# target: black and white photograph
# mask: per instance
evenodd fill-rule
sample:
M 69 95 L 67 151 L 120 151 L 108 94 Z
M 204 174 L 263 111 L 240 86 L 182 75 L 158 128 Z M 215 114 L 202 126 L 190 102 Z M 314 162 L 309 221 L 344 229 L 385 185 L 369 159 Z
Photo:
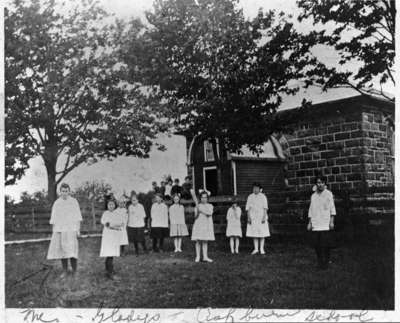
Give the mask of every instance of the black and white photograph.
M 3 68 L 0 87 L 3 100 L 1 141 L 4 183 L 2 229 L 4 249 L 1 254 L 2 312 L 6 323 L 146 323 L 183 322 L 206 323 L 243 322 L 394 322 L 400 318 L 398 291 L 399 221 L 395 221 L 395 193 L 397 166 L 395 140 L 396 65 L 395 44 L 397 4 L 391 0 L 3 0 L 2 21 Z

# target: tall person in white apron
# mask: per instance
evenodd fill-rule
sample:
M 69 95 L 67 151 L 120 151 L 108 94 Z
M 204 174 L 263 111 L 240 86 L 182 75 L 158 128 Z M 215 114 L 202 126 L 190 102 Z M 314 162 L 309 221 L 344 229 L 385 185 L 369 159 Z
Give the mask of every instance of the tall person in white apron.
M 47 259 L 61 259 L 63 271 L 60 278 L 64 278 L 68 272 L 68 258 L 70 261 L 73 275 L 77 272 L 78 249 L 78 237 L 80 233 L 80 223 L 82 219 L 80 208 L 77 200 L 70 196 L 70 188 L 68 184 L 64 183 L 60 187 L 60 197 L 53 203 L 50 221 L 52 228 L 52 235 L 47 255 Z
M 264 246 L 265 242 L 265 238 L 270 236 L 268 221 L 268 205 L 267 198 L 261 191 L 261 185 L 257 182 L 253 184 L 253 193 L 248 196 L 246 206 L 248 221 L 246 236 L 253 238 L 254 249 L 252 254 L 256 254 L 258 253 L 265 254 Z

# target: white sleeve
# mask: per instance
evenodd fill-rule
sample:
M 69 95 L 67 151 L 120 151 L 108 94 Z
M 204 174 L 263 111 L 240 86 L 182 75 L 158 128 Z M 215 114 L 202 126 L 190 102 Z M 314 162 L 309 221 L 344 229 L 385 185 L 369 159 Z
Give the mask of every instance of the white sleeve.
M 336 215 L 336 211 L 334 201 L 333 195 L 331 192 L 330 197 L 330 215 Z
M 268 210 L 268 203 L 266 195 L 264 195 L 263 208 Z
M 249 195 L 246 202 L 245 210 L 248 211 L 250 209 L 251 201 L 250 202 L 251 198 L 251 195 Z
M 75 203 L 76 213 L 77 221 L 82 221 L 82 216 L 79 204 L 77 200 L 75 198 Z
M 308 213 L 308 218 L 312 218 L 312 214 L 313 200 L 313 194 L 311 197 L 311 200 Z
M 57 199 L 53 204 L 51 212 L 50 222 L 48 223 L 52 224 L 55 224 L 56 219 L 57 215 Z
M 231 208 L 229 208 L 227 212 L 226 219 L 228 220 L 231 215 Z
M 108 218 L 108 212 L 106 211 L 104 212 L 103 213 L 103 214 L 101 218 L 101 222 L 104 226 L 108 221 L 109 223 Z

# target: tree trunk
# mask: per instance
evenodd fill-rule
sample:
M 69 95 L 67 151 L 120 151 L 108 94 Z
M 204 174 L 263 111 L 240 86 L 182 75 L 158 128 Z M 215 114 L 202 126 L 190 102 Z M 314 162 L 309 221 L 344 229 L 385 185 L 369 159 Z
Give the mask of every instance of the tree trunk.
M 211 141 L 214 155 L 214 158 L 216 162 L 217 170 L 217 195 L 221 195 L 223 194 L 222 175 L 222 161 L 219 155 L 216 139 L 214 137 Z
M 48 188 L 48 199 L 51 205 L 56 200 L 57 196 L 57 192 L 56 173 L 56 160 L 49 160 L 45 161 L 45 163 L 46 168 L 47 172 Z

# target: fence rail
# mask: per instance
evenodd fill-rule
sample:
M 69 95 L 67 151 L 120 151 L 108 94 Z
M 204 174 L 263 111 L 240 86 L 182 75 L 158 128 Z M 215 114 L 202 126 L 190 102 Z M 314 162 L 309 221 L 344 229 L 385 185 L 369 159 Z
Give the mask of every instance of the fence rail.
M 374 223 L 380 223 L 384 221 L 392 222 L 394 217 L 394 187 L 376 187 L 361 192 L 357 190 L 351 190 L 344 192 L 334 192 L 339 225 L 345 225 L 369 222 Z M 268 194 L 269 208 L 269 220 L 272 233 L 289 233 L 304 229 L 307 220 L 310 192 L 302 192 L 282 191 Z M 5 226 L 6 232 L 50 232 L 51 228 L 49 224 L 51 209 L 50 205 L 46 206 L 18 207 L 5 208 Z M 88 201 L 80 204 L 83 219 L 81 227 L 81 232 L 93 233 L 100 232 L 102 228 L 100 221 L 103 210 L 104 203 Z M 226 213 L 232 201 L 232 196 L 215 196 L 210 198 L 210 203 L 214 204 L 214 224 L 216 233 L 225 233 L 226 219 Z M 183 200 L 182 203 L 185 207 L 186 222 L 190 228 L 194 220 L 194 201 Z M 244 209 L 247 196 L 237 196 L 238 204 Z M 247 219 L 243 211 L 242 224 L 245 228 Z M 149 209 L 148 204 L 144 209 Z

